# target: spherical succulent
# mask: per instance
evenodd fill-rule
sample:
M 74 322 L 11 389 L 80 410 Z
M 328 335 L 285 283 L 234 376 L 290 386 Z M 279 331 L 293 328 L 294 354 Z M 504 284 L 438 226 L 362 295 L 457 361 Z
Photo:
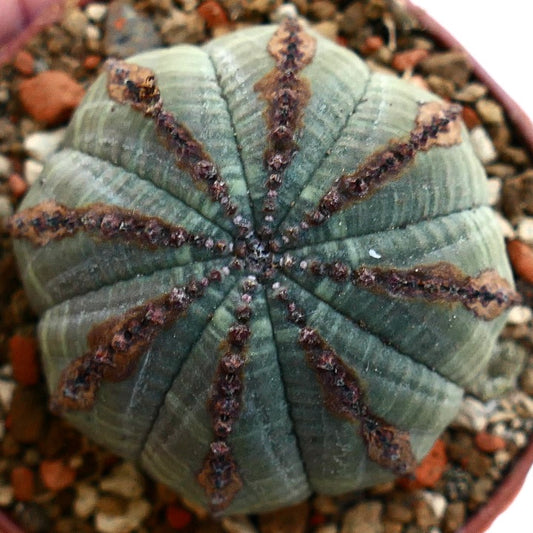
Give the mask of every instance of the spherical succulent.
M 132 460 L 182 494 L 220 514 L 269 510 L 304 499 L 312 492 L 336 494 L 410 473 L 457 411 L 464 392 L 482 377 L 507 308 L 517 302 L 497 223 L 487 203 L 485 175 L 468 142 L 459 107 L 393 77 L 370 72 L 357 56 L 306 29 L 302 22 L 289 18 L 280 26 L 248 29 L 216 39 L 201 48 L 185 45 L 109 62 L 73 118 L 63 149 L 53 156 L 10 223 L 24 284 L 35 308 L 42 313 L 38 332 L 53 406 L 90 437 Z

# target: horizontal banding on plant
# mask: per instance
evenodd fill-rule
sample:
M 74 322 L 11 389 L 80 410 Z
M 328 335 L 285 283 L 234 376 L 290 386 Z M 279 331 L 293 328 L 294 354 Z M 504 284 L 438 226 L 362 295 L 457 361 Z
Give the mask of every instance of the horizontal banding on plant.
M 110 98 L 121 104 L 129 104 L 131 108 L 141 112 L 147 117 L 153 120 L 157 134 L 167 148 L 174 154 L 178 166 L 189 174 L 198 189 L 208 194 L 212 201 L 219 203 L 223 207 L 225 216 L 234 216 L 238 210 L 237 206 L 231 200 L 227 183 L 222 178 L 218 169 L 200 142 L 195 139 L 191 131 L 177 120 L 172 113 L 164 110 L 159 88 L 156 84 L 154 72 L 150 69 L 120 60 L 107 60 L 108 81 L 107 88 Z
M 211 414 L 215 440 L 211 442 L 209 450 L 204 460 L 203 469 L 198 475 L 198 481 L 204 487 L 212 513 L 216 514 L 227 508 L 242 486 L 242 482 L 228 440 L 242 408 L 242 401 L 244 374 L 244 366 L 246 362 L 251 332 L 249 323 L 252 316 L 251 302 L 258 283 L 251 277 L 244 280 L 242 288 L 241 301 L 236 307 L 234 313 L 236 320 L 229 328 L 226 338 L 219 344 L 222 355 L 219 360 L 208 401 L 208 410 Z
M 18 212 L 8 220 L 8 228 L 13 237 L 25 239 L 41 247 L 52 241 L 60 240 L 81 231 L 90 233 L 101 240 L 117 240 L 133 243 L 139 246 L 154 249 L 165 247 L 178 248 L 185 245 L 210 249 L 216 252 L 224 252 L 229 246 L 223 241 L 217 241 L 199 234 L 190 233 L 182 226 L 170 224 L 158 217 L 144 215 L 135 211 L 107 204 L 97 203 L 77 208 L 70 208 L 51 200 Z
M 277 299 L 285 304 L 287 311 L 287 320 L 299 328 L 298 343 L 304 352 L 309 366 L 314 372 L 323 392 L 326 407 L 330 412 L 351 422 L 359 424 L 359 433 L 365 445 L 369 459 L 398 475 L 404 475 L 414 471 L 417 463 L 411 447 L 409 433 L 394 426 L 372 413 L 369 408 L 361 382 L 355 371 L 351 369 L 317 331 L 307 325 L 305 311 L 289 298 L 286 288 L 282 287 L 277 290 Z
M 336 212 L 350 207 L 353 203 L 367 199 L 390 181 L 399 179 L 404 171 L 413 161 L 420 151 L 426 151 L 435 146 L 451 146 L 461 142 L 459 117 L 461 110 L 460 105 L 438 102 L 420 104 L 415 126 L 406 140 L 392 141 L 384 148 L 373 153 L 353 173 L 345 174 L 337 179 L 323 197 L 319 201 L 317 209 L 305 215 L 304 227 L 321 225 Z
M 316 48 L 316 39 L 305 32 L 302 26 L 296 19 L 288 18 L 284 24 L 279 28 L 269 41 L 268 50 L 276 62 L 276 66 L 254 85 L 254 89 L 265 102 L 267 106 L 263 114 L 268 128 L 267 141 L 263 162 L 268 174 L 265 184 L 268 191 L 263 204 L 264 221 L 267 225 L 259 229 L 260 236 L 270 236 L 273 217 L 276 210 L 278 190 L 282 185 L 285 172 L 291 163 L 298 149 L 296 138 L 297 133 L 303 126 L 303 113 L 311 95 L 308 79 L 298 77 L 299 72 L 312 61 Z
M 62 372 L 50 405 L 53 411 L 60 412 L 67 410 L 87 410 L 92 408 L 96 399 L 96 394 L 103 381 L 119 381 L 125 379 L 134 371 L 138 361 L 144 354 L 157 335 L 177 320 L 185 316 L 191 304 L 202 297 L 210 283 L 221 281 L 222 275 L 218 270 L 212 270 L 205 279 L 193 280 L 183 286 L 174 287 L 170 292 L 132 308 L 121 315 L 112 317 L 96 325 L 90 330 L 87 338 L 88 350 L 85 354 L 73 360 Z
M 374 292 L 400 298 L 421 299 L 434 302 L 458 302 L 477 316 L 485 320 L 491 320 L 499 316 L 510 307 L 520 303 L 521 297 L 511 286 L 507 280 L 503 278 L 494 270 L 486 270 L 475 276 L 468 276 L 456 266 L 448 262 L 420 265 L 410 269 L 385 268 L 364 266 L 353 270 L 341 262 L 324 263 L 314 259 L 309 264 L 309 270 L 313 275 L 322 277 L 326 276 L 336 282 L 350 280 L 353 285 Z

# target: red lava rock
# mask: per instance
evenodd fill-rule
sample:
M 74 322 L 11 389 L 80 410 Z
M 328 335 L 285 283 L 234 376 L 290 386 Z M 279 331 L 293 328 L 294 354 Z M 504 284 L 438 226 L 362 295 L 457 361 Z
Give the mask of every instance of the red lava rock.
M 15 198 L 19 198 L 24 195 L 28 188 L 27 183 L 19 174 L 15 173 L 10 175 L 8 180 L 8 184 L 11 192 Z
M 25 50 L 20 50 L 17 54 L 13 63 L 16 70 L 20 73 L 24 75 L 29 75 L 33 74 L 34 70 L 34 58 L 29 52 Z
M 192 514 L 187 510 L 177 505 L 171 504 L 166 507 L 166 519 L 168 524 L 174 529 L 178 530 L 183 529 L 188 526 L 192 519 Z
M 43 483 L 47 488 L 53 491 L 59 491 L 72 485 L 76 478 L 76 471 L 59 459 L 60 460 L 43 460 L 40 465 L 40 476 Z
M 502 437 L 488 433 L 488 432 L 483 431 L 476 434 L 474 441 L 477 447 L 483 452 L 492 453 L 498 450 L 504 449 L 506 445 L 506 441 Z
M 61 71 L 49 70 L 21 82 L 19 86 L 19 98 L 26 111 L 36 120 L 51 126 L 60 124 L 68 120 L 74 110 L 79 104 L 85 92 L 84 88 L 69 75 Z
M 223 8 L 219 3 L 214 0 L 205 0 L 197 9 L 198 14 L 204 19 L 208 28 L 213 28 L 227 25 L 229 21 L 226 13 Z
M 399 71 L 403 71 L 414 68 L 416 65 L 428 57 L 429 53 L 428 50 L 422 49 L 414 49 L 401 52 L 395 53 L 391 64 L 393 68 Z
M 533 249 L 525 243 L 516 238 L 511 240 L 507 241 L 507 251 L 513 267 L 517 275 L 529 283 L 533 284 Z
M 19 384 L 15 389 L 11 404 L 9 416 L 9 425 L 6 420 L 6 425 L 16 442 L 26 444 L 36 443 L 41 437 L 41 432 L 45 426 L 47 414 L 46 409 L 46 400 L 44 390 L 37 386 L 23 386 Z
M 29 468 L 24 466 L 17 466 L 12 469 L 11 474 L 11 484 L 13 488 L 15 499 L 19 501 L 32 501 L 35 489 L 35 479 L 33 471 Z
M 469 130 L 481 124 L 481 121 L 475 110 L 471 107 L 467 106 L 463 106 L 462 111 L 462 118 L 466 126 Z
M 14 378 L 22 385 L 34 385 L 38 383 L 40 378 L 40 371 L 37 352 L 37 342 L 35 338 L 18 335 L 13 335 L 9 340 L 9 351 L 13 369 Z
M 326 521 L 326 517 L 325 515 L 321 513 L 315 512 L 310 517 L 309 522 L 311 526 L 318 526 L 324 524 Z
M 364 42 L 360 50 L 362 54 L 366 55 L 371 54 L 375 52 L 381 48 L 384 44 L 383 40 L 380 36 L 374 35 L 370 35 L 372 36 L 367 37 Z
M 433 447 L 423 459 L 414 472 L 414 477 L 403 477 L 398 480 L 398 485 L 407 490 L 416 490 L 422 488 L 430 488 L 435 486 L 442 476 L 447 464 L 447 458 L 444 440 L 438 439 L 433 446 Z
M 92 70 L 96 69 L 99 65 L 101 60 L 100 56 L 96 55 L 88 55 L 84 60 L 83 64 L 84 68 L 88 70 Z

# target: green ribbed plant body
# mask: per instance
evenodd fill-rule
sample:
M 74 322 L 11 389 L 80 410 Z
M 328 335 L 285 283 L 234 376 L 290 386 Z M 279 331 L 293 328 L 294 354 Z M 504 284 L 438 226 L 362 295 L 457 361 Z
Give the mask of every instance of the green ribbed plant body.
M 464 392 L 483 378 L 508 307 L 517 301 L 498 223 L 487 202 L 486 178 L 454 106 L 400 79 L 372 72 L 360 58 L 290 19 L 280 27 L 264 26 L 232 33 L 200 47 L 184 45 L 149 52 L 109 64 L 87 94 L 69 126 L 63 148 L 51 157 L 10 223 L 23 282 L 33 306 L 40 313 L 39 340 L 53 406 L 86 435 L 124 457 L 138 462 L 145 471 L 186 497 L 220 514 L 263 511 L 298 502 L 312 493 L 336 494 L 376 484 L 411 471 L 458 411 Z

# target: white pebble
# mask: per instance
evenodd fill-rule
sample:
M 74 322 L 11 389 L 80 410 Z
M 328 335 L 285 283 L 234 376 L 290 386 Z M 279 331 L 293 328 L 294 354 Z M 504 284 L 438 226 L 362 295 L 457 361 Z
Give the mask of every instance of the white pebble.
M 98 499 L 98 492 L 95 487 L 85 483 L 81 483 L 76 486 L 77 495 L 73 505 L 76 516 L 86 520 L 93 512 L 96 506 Z
M 33 159 L 27 159 L 24 164 L 24 176 L 28 184 L 31 185 L 36 182 L 42 171 L 43 167 L 42 163 Z
M 375 249 L 370 249 L 368 252 L 368 253 L 372 258 L 379 259 L 383 256 L 382 255 L 378 253 Z
M 272 22 L 278 23 L 287 18 L 294 18 L 298 17 L 298 11 L 295 5 L 290 3 L 280 5 L 271 15 L 270 18 Z
M 485 404 L 470 396 L 466 396 L 456 417 L 452 423 L 453 425 L 463 427 L 478 432 L 483 430 L 487 427 L 489 413 L 487 411 Z
M 51 131 L 39 131 L 28 135 L 24 140 L 24 148 L 32 157 L 41 162 L 46 160 L 50 155 L 56 151 L 65 135 L 66 128 L 61 128 Z
M 423 491 L 422 494 L 423 497 L 432 510 L 436 518 L 439 520 L 443 517 L 447 506 L 447 500 L 442 494 L 430 491 Z
M 92 24 L 89 24 L 86 29 L 85 34 L 86 38 L 90 41 L 99 41 L 101 38 L 101 34 L 100 29 L 96 26 Z
M 15 382 L 11 381 L 5 381 L 1 380 L 0 383 L 0 401 L 4 410 L 8 411 L 10 407 L 15 387 Z
M 517 233 L 518 238 L 528 243 L 533 243 L 533 217 L 526 217 L 522 219 L 518 224 L 516 233 Z
M 532 317 L 532 311 L 530 307 L 524 306 L 514 306 L 510 311 L 507 319 L 507 323 L 513 325 L 519 325 L 528 323 Z
M 328 525 L 323 525 L 318 527 L 315 531 L 317 533 L 337 533 L 338 531 L 337 527 L 333 524 L 326 524 Z
M 107 5 L 100 3 L 92 3 L 87 6 L 85 11 L 88 18 L 93 22 L 98 22 L 102 21 L 105 17 L 107 13 Z
M 4 507 L 9 505 L 12 503 L 14 496 L 14 491 L 12 486 L 10 485 L 4 485 L 0 486 L 0 506 Z
M 488 190 L 488 195 L 489 205 L 493 206 L 497 204 L 500 200 L 501 196 L 502 183 L 500 178 L 489 178 L 487 182 Z
M 7 177 L 11 174 L 12 170 L 12 166 L 10 160 L 6 157 L 2 155 L 0 155 L 0 177 L 4 177 L 3 178 Z
M 103 479 L 100 483 L 101 490 L 124 497 L 128 499 L 136 499 L 140 497 L 144 490 L 144 485 L 142 476 L 132 463 L 124 462 L 114 468 L 110 476 Z
M 105 513 L 101 511 L 96 514 L 95 521 L 96 530 L 101 533 L 129 533 L 139 528 L 143 520 L 147 517 L 150 512 L 151 508 L 150 504 L 145 500 L 136 500 L 129 503 L 126 513 L 122 515 L 114 515 Z
M 517 432 L 513 434 L 513 441 L 517 447 L 522 448 L 527 444 L 528 440 L 526 435 L 522 432 Z
M 470 132 L 470 140 L 476 154 L 483 164 L 488 164 L 494 162 L 497 158 L 497 152 L 487 131 L 481 126 L 475 126 Z

